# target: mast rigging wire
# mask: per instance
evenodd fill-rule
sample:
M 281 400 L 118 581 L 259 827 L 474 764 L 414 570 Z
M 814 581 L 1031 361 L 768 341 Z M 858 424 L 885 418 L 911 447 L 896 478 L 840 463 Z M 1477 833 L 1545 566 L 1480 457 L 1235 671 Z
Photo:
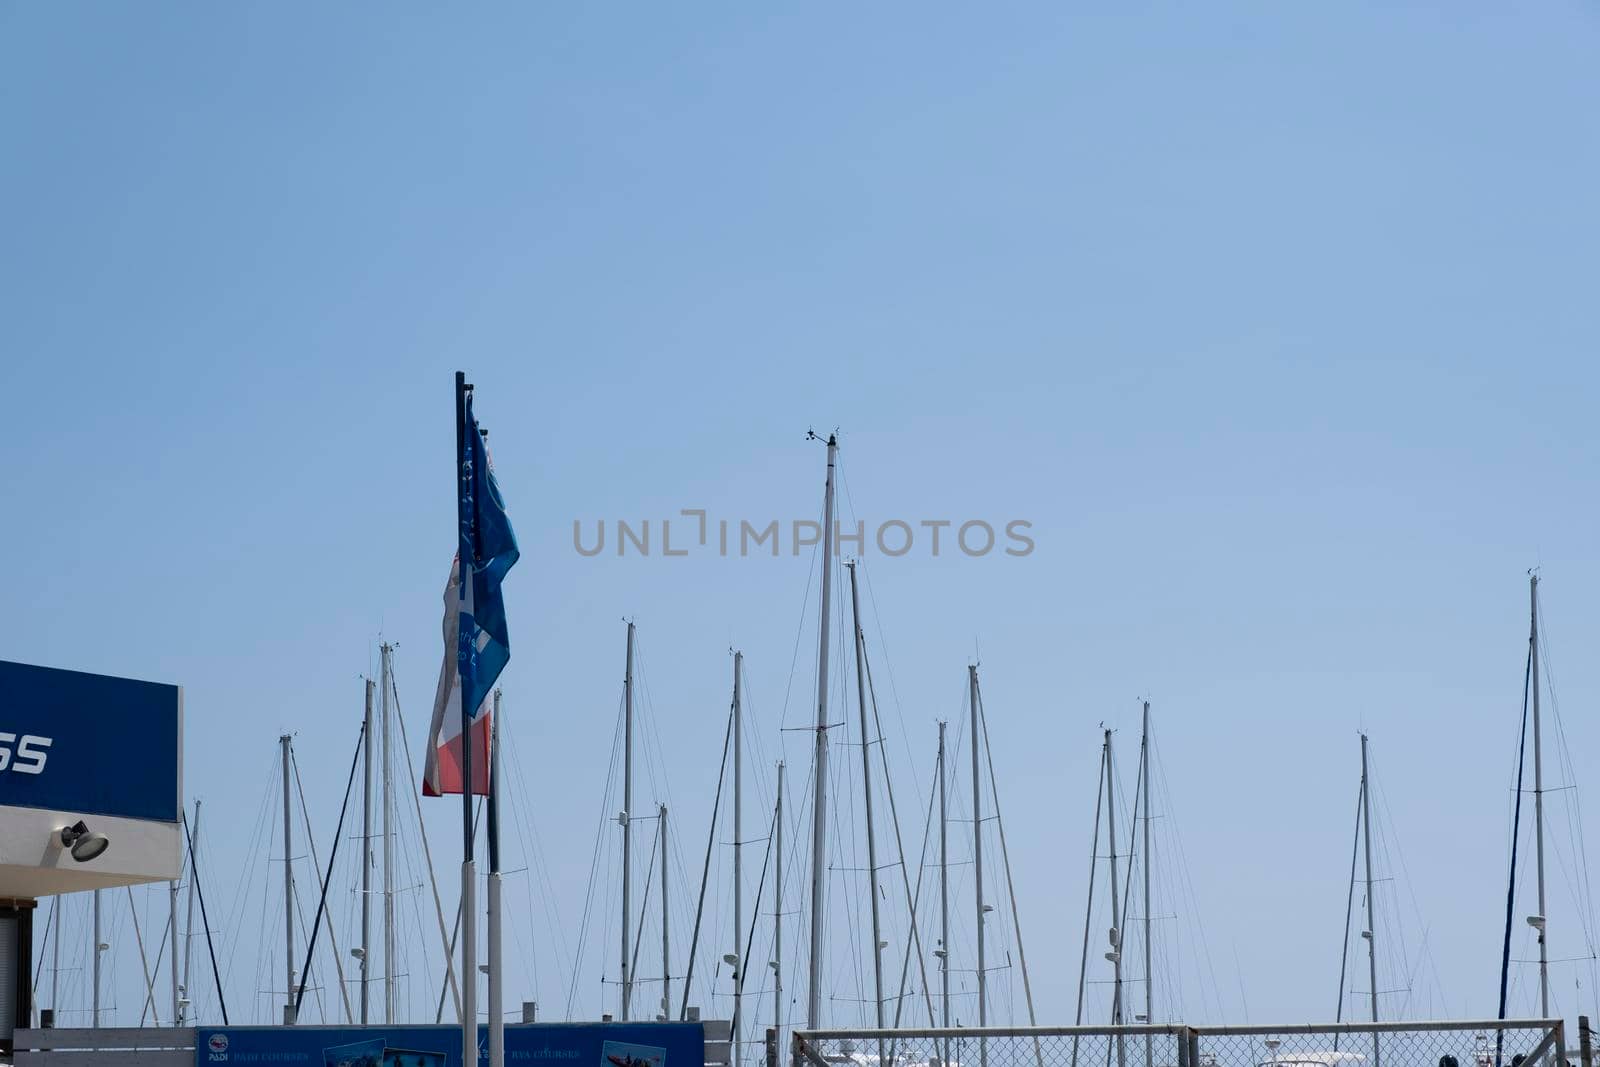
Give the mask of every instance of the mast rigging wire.
M 1516 867 L 1522 798 L 1522 788 L 1527 729 L 1529 690 L 1534 650 L 1531 644 L 1525 669 L 1524 695 L 1517 765 L 1517 784 L 1515 796 L 1511 853 L 1508 884 L 1497 1019 L 1503 1020 L 1506 1016 L 1511 938 L 1515 897 Z M 1504 1031 L 1496 1031 L 1495 1067 L 1501 1067 Z
M 679 1017 L 680 1021 L 687 1019 L 687 1008 L 701 928 L 711 860 L 716 834 L 717 821 L 725 780 L 735 712 L 730 699 L 730 708 L 717 784 L 697 905 Z
M 291 744 L 290 758 L 296 789 L 301 805 L 303 822 L 314 866 L 318 861 L 317 852 L 295 751 Z M 327 916 L 327 921 L 333 957 L 347 1023 L 351 1022 L 353 1017 L 342 966 L 342 962 L 331 916 Z M 333 852 L 330 856 L 323 892 L 325 898 L 327 885 L 333 870 L 333 857 L 337 851 L 337 837 Z M 359 746 L 365 734 L 364 721 L 358 733 L 358 753 L 355 761 L 359 762 Z M 347 806 L 355 768 L 353 763 L 351 780 L 347 787 L 345 802 Z M 301 998 L 304 992 L 305 982 L 304 976 L 309 966 L 309 958 L 307 968 L 302 970 Z M 319 923 L 323 921 L 321 905 L 315 922 Z M 344 810 L 342 806 L 339 827 L 343 826 Z M 297 997 L 295 1008 L 298 1017 L 300 1002 Z M 315 926 L 311 937 L 314 944 Z M 159 967 L 159 954 L 156 962 Z
M 394 715 L 402 743 L 402 751 L 407 769 L 411 794 L 413 798 L 420 838 L 435 906 L 437 924 L 442 943 L 446 941 L 442 905 L 435 876 L 421 805 L 421 792 L 418 787 L 399 695 L 392 668 L 392 657 L 389 681 L 390 694 L 394 702 Z M 455 993 L 458 1017 L 460 1013 L 460 995 L 454 965 L 454 945 L 452 941 L 445 954 L 445 967 L 448 984 Z M 476 816 L 474 816 L 472 831 L 476 841 Z M 458 901 L 458 923 L 460 906 Z
M 585 906 L 578 937 L 577 949 L 573 957 L 572 979 L 569 988 L 566 1009 L 567 1018 L 571 1018 L 579 981 L 579 971 L 581 967 L 595 895 L 595 886 L 607 819 L 605 811 L 616 776 L 619 752 L 624 728 L 622 708 L 624 697 L 620 692 L 618 696 L 611 757 L 606 784 L 602 793 L 600 818 L 597 823 L 589 877 L 585 895 Z
M 301 1007 L 314 958 L 313 954 L 326 910 L 327 896 L 353 786 L 355 773 L 360 761 L 366 728 L 364 721 L 358 732 L 358 737 L 351 763 L 346 790 L 325 875 L 322 882 L 317 911 L 312 923 L 305 961 L 301 971 L 301 981 L 293 1003 L 296 1017 Z M 345 1004 L 348 1019 L 349 1007 L 347 998 Z M 341 991 L 344 983 L 341 978 Z
M 1352 918 L 1357 855 L 1359 847 L 1362 809 L 1361 793 L 1358 789 L 1355 825 L 1351 857 L 1351 870 L 1347 888 L 1347 907 L 1343 934 L 1338 998 L 1335 1022 L 1342 1023 L 1342 1012 L 1345 995 L 1349 947 L 1348 937 Z M 1338 1052 L 1340 1034 L 1334 1033 L 1334 1051 Z
M 207 945 L 213 972 L 214 982 L 225 1027 L 229 1025 L 227 1009 L 214 949 L 197 859 L 187 819 L 181 811 L 179 820 L 183 824 L 189 852 L 190 865 L 201 910 L 203 927 L 205 928 Z
M 978 696 L 979 721 L 983 735 L 982 740 L 987 763 L 996 822 L 1012 914 L 1012 925 L 1016 938 L 1018 957 L 1021 969 L 1030 1026 L 1037 1025 L 1016 899 L 1015 891 L 998 794 L 998 784 L 995 776 L 985 708 L 980 687 L 975 686 Z M 1034 1042 L 1037 1061 L 1042 1066 L 1042 1055 L 1037 1037 Z M 1130 846 L 1129 884 L 1131 891 L 1132 875 L 1132 855 Z M 1132 826 L 1137 826 L 1137 802 L 1136 798 L 1135 817 Z M 1143 773 L 1145 761 L 1141 761 L 1141 777 Z
M 1102 797 L 1106 770 L 1106 749 L 1102 746 L 1095 796 L 1095 814 L 1085 918 L 1076 1013 L 1074 1025 L 1082 1025 L 1085 984 L 1095 882 L 1095 870 L 1097 861 Z M 1078 1037 L 1073 1038 L 1072 1064 L 1076 1067 L 1078 1052 Z

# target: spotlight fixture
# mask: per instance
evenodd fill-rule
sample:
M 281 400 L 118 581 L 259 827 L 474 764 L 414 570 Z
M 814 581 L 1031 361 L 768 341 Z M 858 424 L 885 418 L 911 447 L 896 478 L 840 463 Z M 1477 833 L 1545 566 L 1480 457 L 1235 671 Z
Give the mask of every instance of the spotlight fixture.
M 74 861 L 81 863 L 88 862 L 102 855 L 109 846 L 109 839 L 103 834 L 89 830 L 84 821 L 80 820 L 73 825 L 61 828 L 59 838 L 62 846 L 69 849 Z

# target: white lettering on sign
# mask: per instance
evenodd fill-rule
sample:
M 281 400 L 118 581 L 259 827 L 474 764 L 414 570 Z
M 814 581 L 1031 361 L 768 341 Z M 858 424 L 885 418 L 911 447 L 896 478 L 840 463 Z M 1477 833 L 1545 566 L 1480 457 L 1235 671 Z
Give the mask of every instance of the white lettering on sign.
M 14 733 L 0 732 L 0 772 L 11 771 L 28 774 L 41 774 L 45 768 L 48 755 L 47 750 L 53 743 L 53 739 L 36 735 L 22 735 L 20 741 Z

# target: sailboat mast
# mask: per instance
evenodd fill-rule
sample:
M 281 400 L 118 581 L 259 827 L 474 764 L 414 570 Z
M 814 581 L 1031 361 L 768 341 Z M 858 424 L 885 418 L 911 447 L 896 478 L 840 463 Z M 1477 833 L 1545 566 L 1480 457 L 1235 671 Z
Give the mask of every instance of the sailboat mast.
M 774 1007 L 774 1027 L 781 1047 L 783 1022 L 782 999 L 782 924 L 783 859 L 784 855 L 783 830 L 784 762 L 779 760 L 776 767 L 777 781 L 774 823 L 775 828 L 774 926 L 774 957 L 773 961 L 774 981 L 773 1003 Z
M 176 948 L 178 933 L 178 882 L 172 879 L 169 883 L 169 919 L 167 939 L 172 951 L 169 958 L 170 986 L 173 1026 L 181 1026 L 181 1003 L 179 966 Z
M 61 1010 L 59 996 L 61 913 L 65 900 L 65 895 L 58 895 L 55 901 L 51 922 L 53 928 L 51 932 L 52 954 L 51 1008 L 58 1025 L 61 1018 Z
M 1107 833 L 1110 847 L 1109 868 L 1112 921 L 1110 936 L 1111 951 L 1107 954 L 1113 964 L 1114 977 L 1112 1013 L 1112 1025 L 1120 1026 L 1123 1020 L 1122 977 L 1122 918 L 1120 912 L 1120 895 L 1118 884 L 1115 820 L 1114 763 L 1111 732 L 1108 728 L 1105 732 Z M 1123 1067 L 1125 1048 L 1121 1034 L 1117 1038 L 1118 1066 Z
M 394 895 L 394 856 L 393 743 L 391 733 L 390 694 L 392 687 L 392 644 L 385 643 L 380 646 L 380 703 L 382 748 L 381 755 L 381 795 L 383 847 L 383 907 L 385 1024 L 398 1022 L 395 989 L 395 957 L 396 953 Z M 463 734 L 464 751 L 470 741 Z M 476 979 L 474 975 L 465 977 L 468 982 Z M 471 790 L 468 782 L 464 788 Z
M 290 749 L 291 737 L 287 734 L 280 737 L 283 795 L 283 862 L 285 917 L 285 936 L 286 1000 L 283 1013 L 285 1026 L 295 1022 L 293 1002 L 294 994 L 294 896 L 293 892 L 290 790 Z
M 742 652 L 734 651 L 732 710 L 733 717 L 734 775 L 733 806 L 733 953 L 739 957 L 738 974 L 742 977 L 749 962 L 742 958 L 743 927 L 742 878 L 742 735 L 741 681 Z M 731 1045 L 734 1063 L 737 1064 L 742 1018 L 742 980 L 735 980 L 734 985 L 733 1029 L 731 1033 Z
M 942 720 L 938 724 L 938 746 L 937 763 L 939 796 L 940 890 L 941 926 L 939 956 L 941 968 L 942 1027 L 951 1026 L 950 1009 L 949 955 L 948 842 L 948 820 L 946 764 L 946 722 Z
M 980 1027 L 987 1025 L 985 942 L 985 915 L 982 840 L 982 815 L 980 777 L 980 736 L 978 718 L 977 665 L 969 665 L 970 745 L 971 749 L 974 850 L 976 929 L 978 1014 Z
M 632 981 L 630 969 L 631 855 L 632 759 L 633 725 L 633 680 L 635 625 L 629 620 L 626 633 L 626 659 L 624 685 L 624 785 L 623 810 L 619 818 L 622 826 L 623 852 L 621 902 L 622 912 L 621 935 L 621 992 L 620 1021 L 629 1021 Z
M 375 744 L 373 727 L 374 683 L 370 678 L 365 681 L 363 744 L 363 807 L 361 896 L 360 1020 L 363 1027 L 369 1023 L 369 962 L 372 956 L 371 933 L 371 888 L 373 811 L 373 759 Z
M 92 1025 L 98 1029 L 101 1021 L 101 969 L 102 941 L 102 890 L 96 888 L 93 892 L 93 904 L 92 989 L 92 1006 L 91 1011 Z
M 871 904 L 872 954 L 874 968 L 875 1024 L 878 1029 L 884 1029 L 882 946 L 879 894 L 876 876 L 877 871 L 870 750 L 871 742 L 868 733 L 864 654 L 864 635 L 861 627 L 857 573 L 857 560 L 846 563 L 850 580 L 860 727 L 867 851 L 867 869 Z
M 1371 993 L 1371 1018 L 1375 1024 L 1379 1019 L 1378 994 L 1377 982 L 1371 841 L 1370 790 L 1368 767 L 1368 737 L 1363 733 L 1361 737 L 1362 771 L 1361 794 L 1366 885 L 1367 939 L 1369 951 L 1369 978 Z M 1379 1050 L 1377 1033 L 1373 1034 L 1373 1067 L 1379 1067 Z
M 827 468 L 825 488 L 821 573 L 821 600 L 819 616 L 819 644 L 813 816 L 807 1027 L 814 1030 L 820 1027 L 824 898 L 826 883 L 826 842 L 828 730 L 827 710 L 829 691 L 828 663 L 833 543 L 834 481 L 837 446 L 836 434 L 827 438 Z
M 661 918 L 661 925 L 663 990 L 661 1019 L 665 1021 L 669 1016 L 671 991 L 670 964 L 668 873 L 667 848 L 668 844 L 667 805 L 661 803 L 658 810 L 660 842 Z
M 1530 576 L 1530 649 L 1532 698 L 1537 884 L 1538 910 L 1537 934 L 1538 938 L 1541 1017 L 1549 1018 L 1549 1000 L 1546 926 L 1547 922 L 1545 877 L 1543 804 L 1538 629 L 1538 575 L 1534 574 Z
M 1153 999 L 1152 939 L 1151 862 L 1152 858 L 1150 832 L 1151 809 L 1150 804 L 1150 776 L 1149 753 L 1150 703 L 1144 700 L 1141 740 L 1141 777 L 1143 785 L 1143 806 L 1144 812 L 1143 843 L 1144 968 L 1145 972 L 1146 1024 L 1154 1024 Z M 1150 1067 L 1152 1056 L 1152 1041 L 1146 1039 L 1146 1067 Z

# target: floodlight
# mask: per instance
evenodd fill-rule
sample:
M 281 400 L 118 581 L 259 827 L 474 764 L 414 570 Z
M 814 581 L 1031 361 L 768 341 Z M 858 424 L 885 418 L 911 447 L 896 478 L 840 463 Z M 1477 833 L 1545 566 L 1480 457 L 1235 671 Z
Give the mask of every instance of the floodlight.
M 73 825 L 61 828 L 59 832 L 61 846 L 70 849 L 73 860 L 80 863 L 89 862 L 103 854 L 109 846 L 109 839 L 103 834 L 89 830 L 84 821 L 80 820 Z

